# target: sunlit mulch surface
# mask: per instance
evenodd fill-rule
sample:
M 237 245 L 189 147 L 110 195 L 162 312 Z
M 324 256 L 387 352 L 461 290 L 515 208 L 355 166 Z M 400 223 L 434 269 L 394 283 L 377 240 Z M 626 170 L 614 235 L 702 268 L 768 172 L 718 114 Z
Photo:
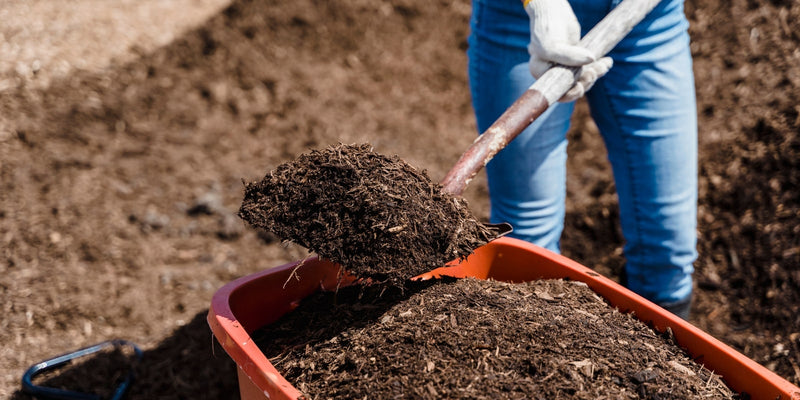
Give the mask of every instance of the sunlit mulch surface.
M 554 280 L 521 284 L 465 279 L 449 283 L 432 284 L 407 297 L 371 288 L 351 287 L 312 296 L 281 320 L 257 333 L 257 341 L 266 355 L 288 381 L 312 398 L 367 398 L 574 399 L 708 399 L 737 398 L 717 376 L 697 364 L 669 338 L 658 334 L 631 316 L 614 310 L 582 283 Z

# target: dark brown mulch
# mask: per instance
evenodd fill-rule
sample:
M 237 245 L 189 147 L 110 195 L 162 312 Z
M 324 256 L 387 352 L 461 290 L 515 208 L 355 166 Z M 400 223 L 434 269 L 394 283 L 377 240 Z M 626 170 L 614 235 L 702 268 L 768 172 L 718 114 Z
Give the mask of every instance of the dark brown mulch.
M 295 310 L 274 324 L 264 328 L 254 336 L 265 354 L 288 381 L 311 398 L 369 398 L 574 399 L 625 398 L 660 399 L 708 399 L 737 398 L 717 376 L 697 364 L 667 336 L 659 335 L 629 314 L 623 314 L 610 307 L 583 283 L 558 280 L 546 280 L 517 284 L 469 279 L 429 284 L 406 291 L 407 297 L 373 288 L 352 287 L 340 289 L 338 293 L 320 292 L 308 298 Z
M 339 145 L 312 151 L 277 167 L 260 181 L 247 184 L 239 215 L 252 226 L 272 232 L 284 240 L 290 240 L 316 252 L 321 256 L 345 266 L 359 276 L 391 281 L 397 283 L 455 259 L 465 257 L 498 235 L 496 231 L 480 222 L 471 214 L 466 200 L 443 193 L 439 184 L 433 182 L 424 171 L 418 170 L 397 157 L 388 157 L 374 152 L 370 145 Z

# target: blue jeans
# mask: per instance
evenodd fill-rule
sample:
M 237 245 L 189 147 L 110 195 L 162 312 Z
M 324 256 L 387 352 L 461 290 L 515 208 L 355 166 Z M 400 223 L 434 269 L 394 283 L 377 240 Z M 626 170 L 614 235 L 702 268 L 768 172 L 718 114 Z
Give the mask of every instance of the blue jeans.
M 683 0 L 663 0 L 610 54 L 615 65 L 586 95 L 594 119 L 605 142 L 617 189 L 625 248 L 627 284 L 630 289 L 659 304 L 684 301 L 691 295 L 693 266 L 696 256 L 697 152 L 697 129 L 694 81 Z M 514 236 L 557 252 L 564 223 L 566 187 L 567 132 L 574 103 L 557 103 L 487 164 L 492 222 L 510 222 L 514 227 Z M 474 0 L 468 51 L 470 86 L 479 132 L 486 130 L 507 107 L 533 83 L 528 67 L 529 20 L 519 0 Z M 584 34 L 620 0 L 570 0 Z

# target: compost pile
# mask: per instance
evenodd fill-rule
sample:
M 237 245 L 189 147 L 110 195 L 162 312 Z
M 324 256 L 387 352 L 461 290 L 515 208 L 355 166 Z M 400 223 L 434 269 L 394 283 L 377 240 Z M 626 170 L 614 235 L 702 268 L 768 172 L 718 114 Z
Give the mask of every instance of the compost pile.
M 247 184 L 239 216 L 252 226 L 272 232 L 281 238 L 300 244 L 325 258 L 345 266 L 357 275 L 397 283 L 458 258 L 463 258 L 498 235 L 497 231 L 479 222 L 470 212 L 466 200 L 442 192 L 441 185 L 433 182 L 424 171 L 419 171 L 396 156 L 388 157 L 374 152 L 369 144 L 353 145 L 340 144 L 321 150 L 314 150 L 279 166 L 260 181 Z
M 253 334 L 258 346 L 288 381 L 311 398 L 447 398 L 634 399 L 722 399 L 737 398 L 717 376 L 693 362 L 669 337 L 659 335 L 629 314 L 623 314 L 610 307 L 583 283 L 558 280 L 543 280 L 520 284 L 462 278 L 451 282 L 417 283 L 405 296 L 355 287 L 342 288 L 337 292 L 318 292 L 282 319 Z

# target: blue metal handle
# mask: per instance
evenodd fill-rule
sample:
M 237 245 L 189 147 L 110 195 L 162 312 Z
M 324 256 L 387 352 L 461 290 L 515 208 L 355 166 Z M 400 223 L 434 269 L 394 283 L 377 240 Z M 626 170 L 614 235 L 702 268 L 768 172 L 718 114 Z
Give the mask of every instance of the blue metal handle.
M 135 356 L 134 363 L 140 361 L 143 355 L 142 351 L 133 343 L 119 339 L 109 340 L 40 362 L 30 367 L 24 374 L 22 378 L 22 386 L 24 391 L 36 397 L 46 399 L 71 400 L 102 400 L 100 396 L 95 394 L 77 392 L 41 386 L 34 385 L 32 381 L 35 376 L 45 371 L 60 367 L 73 360 L 99 351 L 108 347 L 121 348 L 125 346 L 129 346 L 133 349 Z M 112 400 L 120 400 L 126 391 L 132 383 L 134 378 L 134 370 L 132 365 L 131 368 L 123 381 L 116 388 L 113 395 Z

